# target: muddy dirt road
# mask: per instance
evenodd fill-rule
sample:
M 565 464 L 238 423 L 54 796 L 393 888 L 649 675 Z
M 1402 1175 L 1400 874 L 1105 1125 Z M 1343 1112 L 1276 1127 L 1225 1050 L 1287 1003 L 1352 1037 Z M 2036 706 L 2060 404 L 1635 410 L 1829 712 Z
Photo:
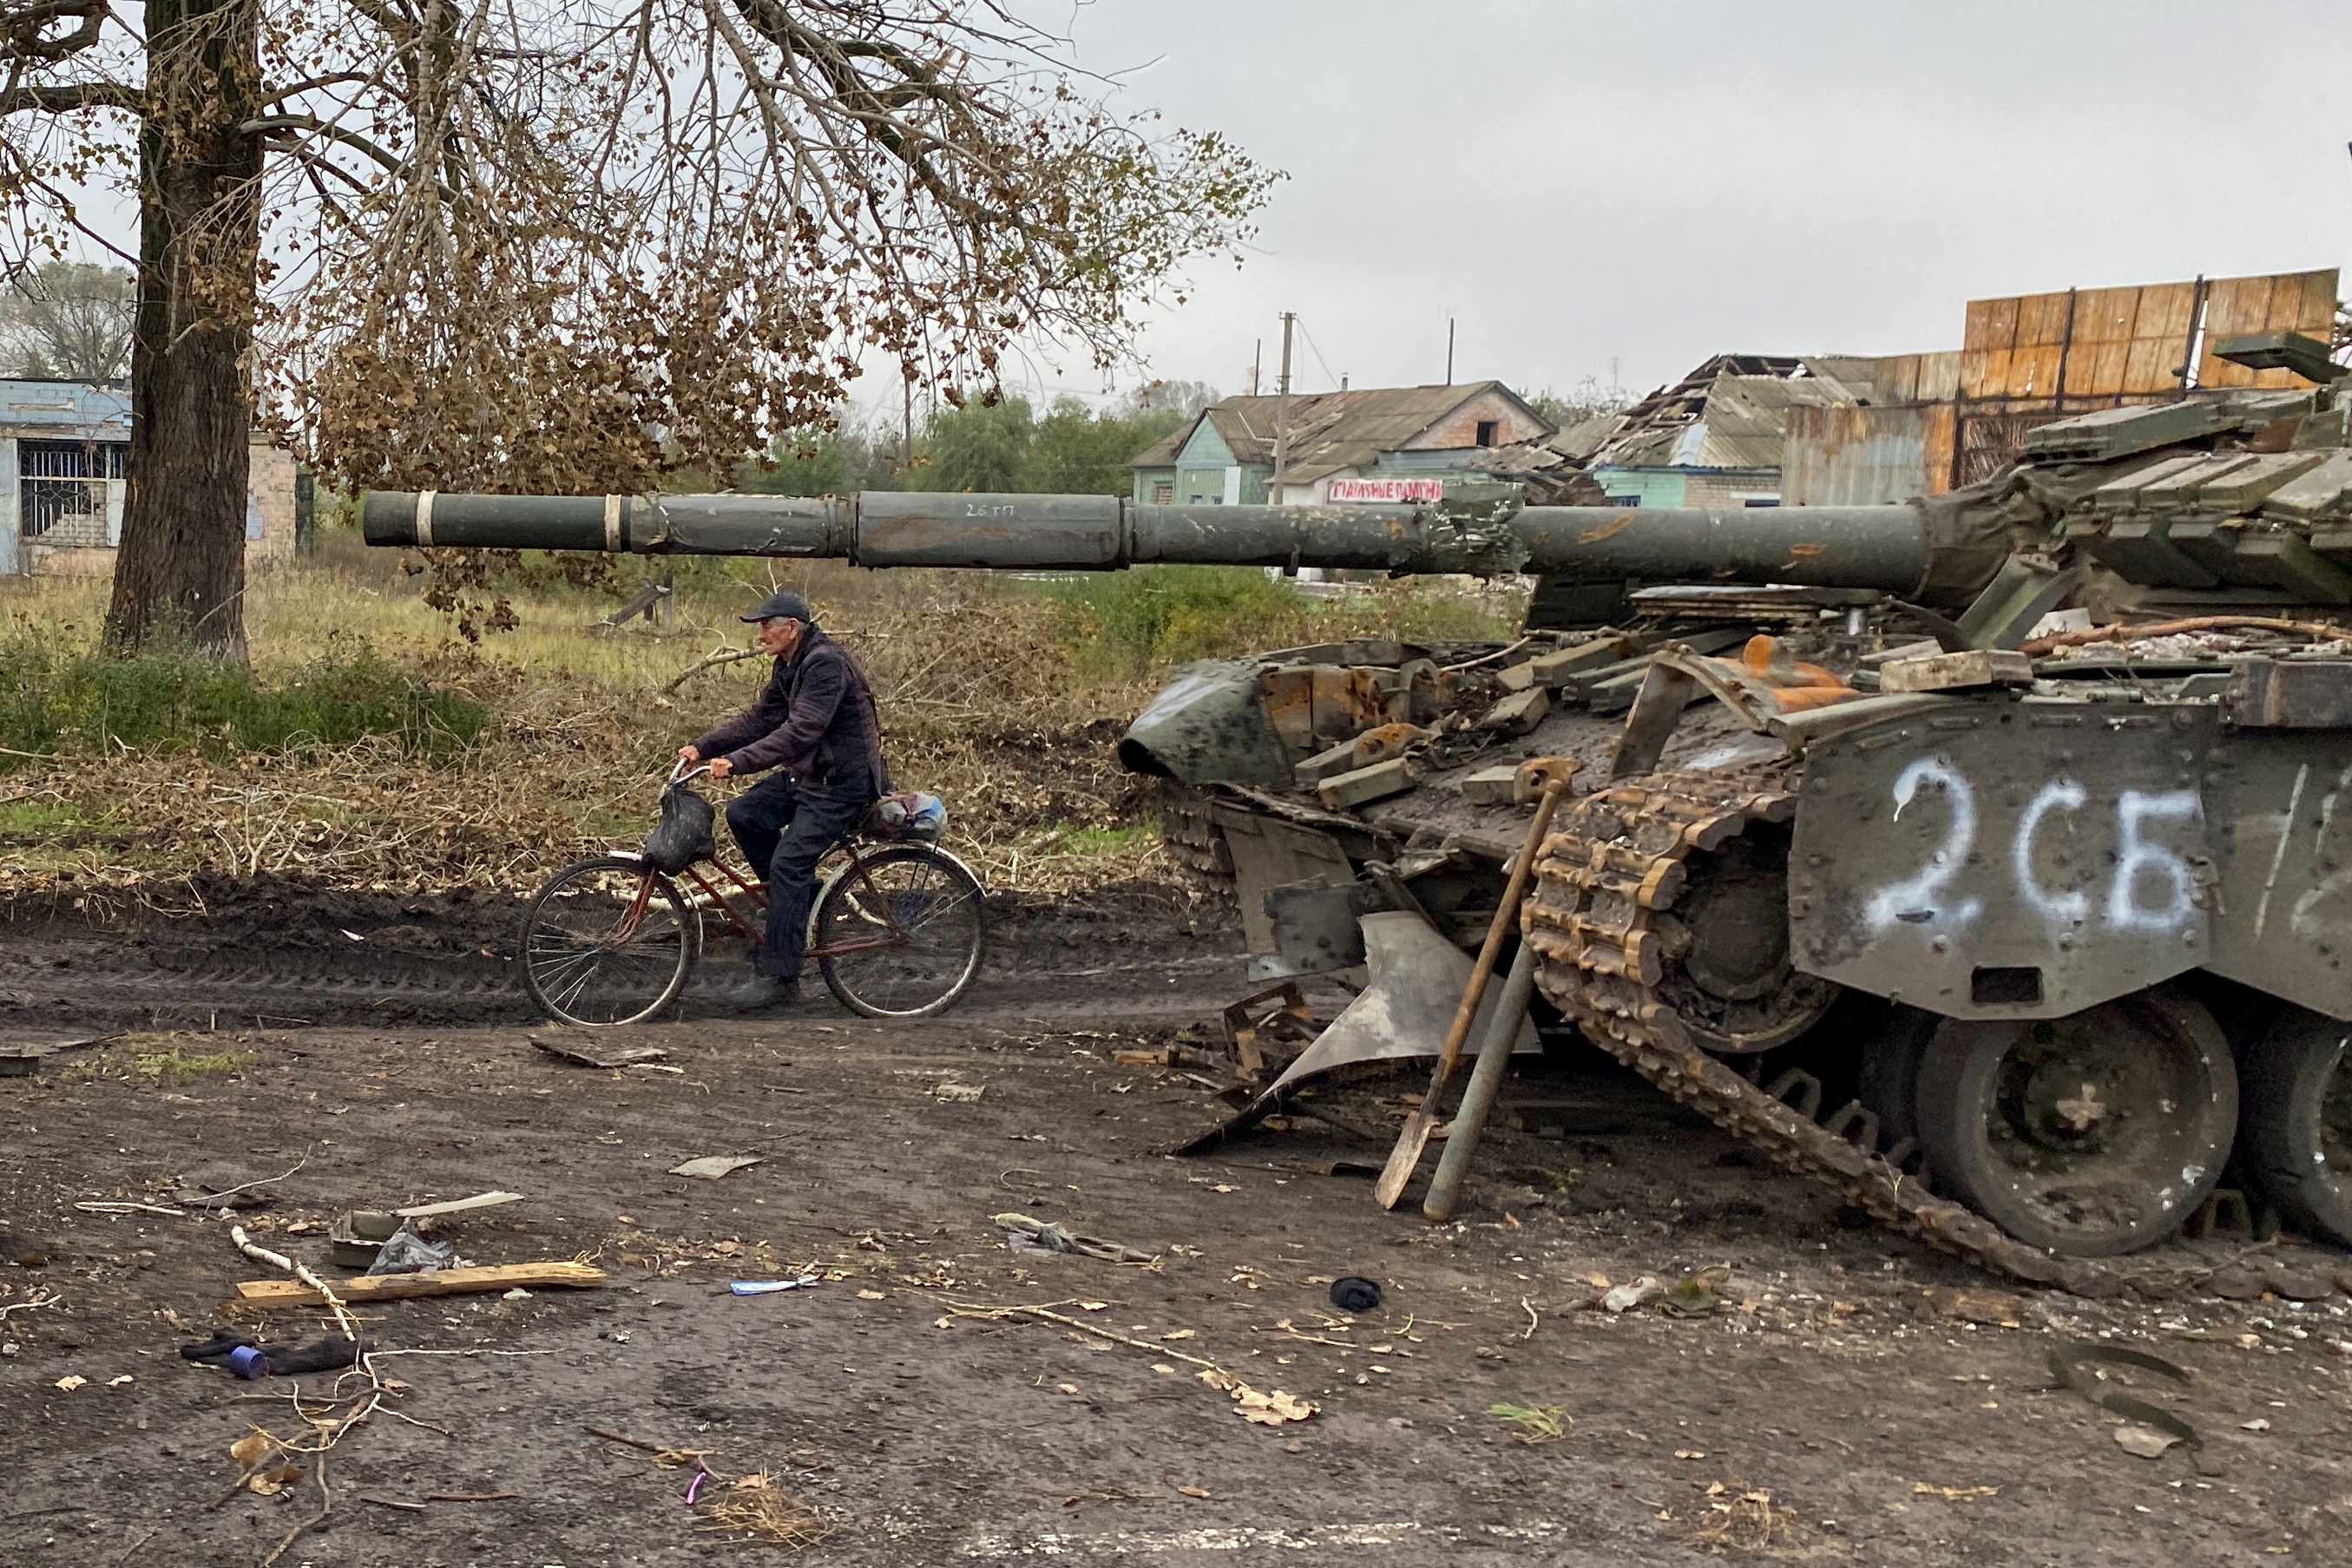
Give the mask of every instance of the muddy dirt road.
M 257 1427 L 290 1438 L 331 1407 L 335 1374 L 247 1383 L 175 1356 L 257 1267 L 232 1251 L 222 1219 L 86 1209 L 283 1176 L 242 1218 L 260 1242 L 318 1262 L 334 1213 L 510 1189 L 528 1200 L 443 1222 L 462 1255 L 484 1264 L 590 1257 L 611 1274 L 605 1289 L 380 1302 L 361 1312 L 391 1393 L 325 1455 L 325 1519 L 277 1558 L 282 1564 L 592 1568 L 771 1555 L 713 1518 L 726 1479 L 763 1471 L 830 1531 L 804 1562 L 874 1565 L 1013 1560 L 1393 1563 L 1675 1563 L 1769 1534 L 1773 1553 L 1874 1563 L 2352 1563 L 2352 1296 L 2147 1303 L 2024 1293 L 1843 1217 L 1824 1193 L 1766 1167 L 1588 1052 L 1565 1052 L 1510 1088 L 1529 1130 L 1496 1134 L 1462 1222 L 1441 1228 L 1372 1207 L 1368 1180 L 1322 1170 L 1381 1148 L 1305 1118 L 1192 1160 L 1155 1154 L 1216 1120 L 1219 1103 L 1177 1073 L 1115 1064 L 1111 1051 L 1167 1039 L 1244 988 L 1230 937 L 1014 923 L 989 983 L 949 1019 L 880 1027 L 819 1002 L 775 1019 L 696 1020 L 627 1032 L 680 1071 L 582 1069 L 543 1053 L 488 970 L 474 1000 L 358 975 L 342 1002 L 289 979 L 282 1014 L 229 983 L 122 978 L 215 939 L 163 933 L 133 950 L 64 927 L 20 928 L 0 977 L 19 1037 L 163 1023 L 197 1029 L 53 1058 L 39 1076 L 0 1078 L 0 1231 L 39 1267 L 0 1265 L 0 1563 L 258 1563 L 322 1506 L 319 1458 L 274 1497 L 239 1490 L 230 1445 Z M 2148 1349 L 2192 1373 L 2187 1390 L 2131 1374 L 2139 1393 L 2194 1425 L 2205 1446 L 2137 1458 L 2112 1440 L 2117 1420 L 2053 1385 L 2050 1347 L 2087 1339 Z M 1709 1316 L 1598 1310 L 1601 1286 L 1727 1265 Z M 1014 1210 L 1157 1255 L 1151 1266 L 1013 1253 L 992 1216 Z M 1196 1363 L 1314 1404 L 1309 1420 L 1253 1426 Z M 1372 1131 L 1395 1125 L 1402 1079 L 1355 1085 L 1324 1105 Z M 464 922 L 445 909 L 405 917 L 426 953 L 479 951 Z M 381 948 L 397 910 L 338 915 L 333 941 Z M 1376 1278 L 1385 1302 L 1358 1317 L 1331 1306 L 1331 1280 Z M 667 1174 L 688 1157 L 743 1154 L 761 1161 L 714 1182 Z M 694 1471 L 592 1428 L 659 1449 L 695 1450 L 723 1478 L 684 1502 Z M 810 1272 L 822 1282 L 782 1295 L 734 1297 L 726 1283 Z M 319 1311 L 278 1311 L 265 1332 L 306 1340 L 329 1326 Z M 1559 1411 L 1558 1438 L 1497 1416 L 1496 1404 Z M 1024 1303 L 1132 1342 L 989 1310 Z M 164 1054 L 218 1070 L 124 1077 Z M 2278 1253 L 2210 1242 L 2259 1275 Z M 2304 1275 L 2347 1260 L 2292 1249 Z M 326 963 L 285 942 L 268 964 Z M 353 1019 L 394 993 L 390 1024 Z

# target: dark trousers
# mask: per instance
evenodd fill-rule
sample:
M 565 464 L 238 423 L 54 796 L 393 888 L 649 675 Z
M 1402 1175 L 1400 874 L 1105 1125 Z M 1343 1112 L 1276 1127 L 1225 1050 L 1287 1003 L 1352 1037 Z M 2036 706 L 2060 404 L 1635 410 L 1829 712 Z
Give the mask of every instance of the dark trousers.
M 768 887 L 768 913 L 763 944 L 753 966 L 760 973 L 790 982 L 799 979 L 817 862 L 829 848 L 848 835 L 871 801 L 862 795 L 836 795 L 816 787 L 801 787 L 788 775 L 778 772 L 728 803 L 725 813 L 731 833 L 755 873 L 765 872 Z

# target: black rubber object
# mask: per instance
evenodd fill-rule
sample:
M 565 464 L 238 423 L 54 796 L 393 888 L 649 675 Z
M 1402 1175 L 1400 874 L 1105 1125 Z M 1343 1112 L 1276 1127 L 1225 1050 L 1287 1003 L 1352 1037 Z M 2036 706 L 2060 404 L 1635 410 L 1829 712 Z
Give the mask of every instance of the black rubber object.
M 190 1361 L 226 1367 L 232 1353 L 244 1347 L 259 1351 L 266 1359 L 268 1375 L 288 1375 L 334 1369 L 353 1364 L 368 1348 L 363 1342 L 354 1342 L 340 1334 L 325 1335 L 304 1345 L 259 1344 L 248 1334 L 219 1327 L 208 1341 L 180 1345 L 179 1355 Z
M 2242 1102 L 2239 1142 L 2240 1160 L 2289 1222 L 2310 1236 L 2352 1249 L 2352 1168 L 2327 1160 L 2333 1144 L 2340 1163 L 2352 1155 L 2352 1062 L 2346 1060 L 2352 1026 L 2299 1008 L 2286 1009 L 2267 1031 L 2247 1047 L 2240 1063 Z
M 1379 1308 L 1383 1298 L 1381 1286 L 1375 1281 L 1362 1277 L 1349 1276 L 1334 1281 L 1329 1291 L 1329 1298 L 1335 1305 L 1348 1312 L 1360 1313 Z
M 251 1336 L 227 1328 L 215 1328 L 210 1339 L 205 1342 L 180 1345 L 177 1353 L 184 1358 L 193 1362 L 226 1364 L 226 1359 L 236 1349 L 254 1347 L 255 1342 Z
M 1896 1003 L 1866 1038 L 1861 1051 L 1854 1097 L 1878 1117 L 1882 1151 L 1919 1134 L 1916 1105 L 1919 1067 L 1928 1044 L 1942 1021 L 1937 1014 Z
M 2022 1242 L 2074 1257 L 2114 1256 L 2154 1244 L 2177 1230 L 2219 1183 L 2237 1131 L 2238 1079 L 2227 1042 L 2208 1009 L 2175 986 L 2158 986 L 2063 1019 L 2042 1020 L 1945 1020 L 1921 1059 L 1915 1104 L 1930 1167 L 1960 1200 Z M 2055 1114 L 2070 1103 L 2086 1107 L 2095 1117 L 2088 1130 L 2071 1134 Z

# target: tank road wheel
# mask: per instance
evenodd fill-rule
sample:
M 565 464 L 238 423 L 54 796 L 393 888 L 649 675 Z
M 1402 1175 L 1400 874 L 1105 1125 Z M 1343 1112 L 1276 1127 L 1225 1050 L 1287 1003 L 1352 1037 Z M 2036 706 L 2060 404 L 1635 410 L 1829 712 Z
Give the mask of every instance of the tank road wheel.
M 2347 1052 L 2352 1027 L 2318 1014 L 2292 1009 L 2248 1051 L 2242 1067 L 2244 1105 L 2240 1134 L 2242 1155 L 2267 1194 L 2297 1228 L 2315 1237 L 2352 1249 L 2352 1052 Z
M 1945 1020 L 1919 1063 L 1916 1107 L 1930 1168 L 1966 1204 L 2027 1244 L 2077 1257 L 2112 1256 L 2150 1245 L 2175 1231 L 2216 1186 L 2230 1152 L 2238 1115 L 2238 1082 L 2227 1042 L 2208 1009 L 2173 987 L 2160 986 L 2063 1018 L 2033 1020 Z
M 1789 1042 L 1822 1020 L 1842 991 L 1835 983 L 1796 972 L 1790 963 L 1787 873 L 1790 831 L 1785 826 L 1759 822 L 1711 852 L 1692 855 L 1685 863 L 1688 880 L 1680 894 L 1654 918 L 1663 970 L 1655 991 L 1684 1020 L 1701 1048 L 1723 1054 L 1752 1054 Z

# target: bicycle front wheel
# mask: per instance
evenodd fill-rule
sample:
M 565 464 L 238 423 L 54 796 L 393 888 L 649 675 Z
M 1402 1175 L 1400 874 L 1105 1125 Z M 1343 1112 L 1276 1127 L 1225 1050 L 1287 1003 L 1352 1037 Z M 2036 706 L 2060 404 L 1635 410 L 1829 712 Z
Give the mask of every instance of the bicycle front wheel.
M 606 856 L 582 861 L 557 872 L 535 894 L 526 911 L 521 941 L 525 982 L 530 997 L 551 1019 L 565 1024 L 597 1027 L 635 1023 L 650 1018 L 678 998 L 700 949 L 700 919 L 668 878 L 632 857 Z
M 827 986 L 845 1007 L 872 1019 L 935 1016 L 952 1005 L 968 988 L 980 967 L 983 946 L 981 887 L 972 874 L 950 854 L 921 845 L 888 848 L 842 869 L 823 890 L 814 912 L 811 949 Z

